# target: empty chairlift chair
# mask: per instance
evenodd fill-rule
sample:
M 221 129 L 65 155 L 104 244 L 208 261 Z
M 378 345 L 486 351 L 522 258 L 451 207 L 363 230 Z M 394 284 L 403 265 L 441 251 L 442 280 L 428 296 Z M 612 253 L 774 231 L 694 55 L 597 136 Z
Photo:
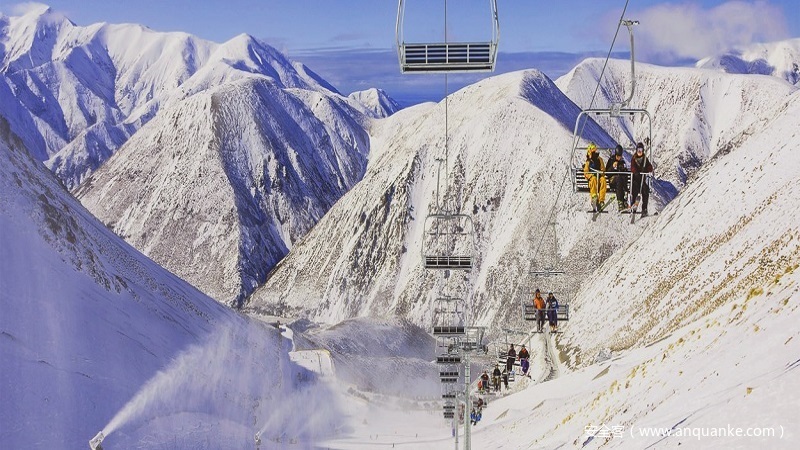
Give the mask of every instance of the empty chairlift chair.
M 461 339 L 459 336 L 445 335 L 436 336 L 436 361 L 438 364 L 449 365 L 456 365 L 461 363 L 462 359 L 460 351 L 461 347 Z
M 454 384 L 458 382 L 459 376 L 459 371 L 458 366 L 444 366 L 440 370 L 440 380 L 442 384 Z
M 456 214 L 439 213 L 426 216 L 422 250 L 423 264 L 426 269 L 472 270 L 474 261 L 474 225 L 471 217 L 464 214 Z
M 434 307 L 432 320 L 433 324 L 433 336 L 463 336 L 465 333 L 464 301 L 462 299 L 450 297 L 440 297 L 434 301 L 433 306 Z
M 484 337 L 486 329 L 485 327 L 473 326 L 465 327 L 465 333 L 461 340 L 461 349 L 466 352 L 471 352 L 486 353 L 488 349 L 484 342 Z
M 499 24 L 496 0 L 489 0 L 491 32 L 487 28 L 488 40 L 473 42 L 449 42 L 445 38 L 444 42 L 405 42 L 405 26 L 406 4 L 405 0 L 399 0 L 396 27 L 396 40 L 401 72 L 407 73 L 482 72 L 493 71 L 495 67 L 499 37 Z M 411 2 L 424 6 L 430 11 L 430 3 L 425 1 Z M 447 23 L 447 1 L 444 0 L 445 10 L 444 19 Z M 442 34 L 446 36 L 448 30 L 443 30 Z

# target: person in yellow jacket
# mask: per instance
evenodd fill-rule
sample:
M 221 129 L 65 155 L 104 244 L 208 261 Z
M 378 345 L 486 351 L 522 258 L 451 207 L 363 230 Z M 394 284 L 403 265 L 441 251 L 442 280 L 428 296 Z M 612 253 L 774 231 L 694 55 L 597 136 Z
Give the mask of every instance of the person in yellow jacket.
M 593 212 L 597 212 L 605 203 L 606 189 L 607 189 L 605 176 L 604 175 L 605 167 L 604 163 L 600 157 L 598 149 L 595 143 L 591 142 L 587 147 L 587 157 L 583 167 L 584 176 L 588 181 Z

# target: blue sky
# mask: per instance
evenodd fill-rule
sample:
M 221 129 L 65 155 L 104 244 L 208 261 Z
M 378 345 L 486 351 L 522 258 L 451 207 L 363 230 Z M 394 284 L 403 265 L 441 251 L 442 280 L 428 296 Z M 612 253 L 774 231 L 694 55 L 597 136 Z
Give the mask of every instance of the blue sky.
M 318 73 L 344 93 L 371 87 L 381 87 L 405 104 L 426 100 L 439 100 L 444 93 L 443 77 L 438 75 L 400 75 L 394 49 L 397 2 L 388 0 L 228 0 L 224 1 L 182 0 L 53 0 L 46 3 L 79 25 L 101 22 L 142 24 L 159 31 L 184 31 L 212 41 L 223 42 L 241 33 L 248 33 L 274 46 Z M 678 0 L 674 1 L 630 0 L 627 17 L 640 20 L 643 24 L 636 29 L 637 60 L 667 65 L 684 64 L 737 45 L 800 37 L 800 0 Z M 500 20 L 500 55 L 498 59 L 498 72 L 538 67 L 552 78 L 560 76 L 589 54 L 606 55 L 625 0 L 497 0 Z M 489 0 L 449 0 L 448 5 L 448 33 L 458 39 L 488 40 Z M 443 0 L 406 0 L 407 10 L 405 33 L 408 38 L 436 39 L 444 33 Z M 480 76 L 450 76 L 451 88 L 476 81 Z M 0 12 L 13 15 L 23 4 L 0 0 Z M 618 41 L 616 49 L 624 56 L 628 46 L 626 38 Z

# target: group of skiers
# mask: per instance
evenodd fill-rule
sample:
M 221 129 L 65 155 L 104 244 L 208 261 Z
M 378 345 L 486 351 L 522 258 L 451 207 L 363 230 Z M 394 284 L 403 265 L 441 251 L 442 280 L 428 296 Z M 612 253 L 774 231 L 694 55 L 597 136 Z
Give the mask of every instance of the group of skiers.
M 492 389 L 496 392 L 499 392 L 501 388 L 501 380 L 505 383 L 505 387 L 508 388 L 508 371 L 501 371 L 499 365 L 495 365 L 491 378 L 491 385 L 490 382 L 490 377 L 487 371 L 484 371 L 478 382 L 478 389 L 480 393 L 489 393 Z
M 623 157 L 624 151 L 622 145 L 617 145 L 614 152 L 605 164 L 601 158 L 596 144 L 592 142 L 587 146 L 587 154 L 583 169 L 584 176 L 588 181 L 593 212 L 597 212 L 604 209 L 607 184 L 605 175 L 607 171 L 611 175 L 609 182 L 616 196 L 619 212 L 637 212 L 639 194 L 641 196 L 642 216 L 646 216 L 648 212 L 649 188 L 645 174 L 653 173 L 653 167 L 649 159 L 644 152 L 644 146 L 642 142 L 637 143 L 635 152 L 631 160 L 630 170 L 626 167 L 626 163 Z M 630 204 L 626 201 L 625 196 L 628 185 L 628 171 L 632 175 Z
M 544 324 L 546 319 L 550 327 L 550 332 L 555 334 L 558 330 L 558 310 L 559 304 L 553 293 L 549 292 L 546 301 L 542 296 L 541 291 L 537 288 L 535 291 L 533 302 L 536 314 L 537 328 L 537 332 L 542 333 L 544 330 Z

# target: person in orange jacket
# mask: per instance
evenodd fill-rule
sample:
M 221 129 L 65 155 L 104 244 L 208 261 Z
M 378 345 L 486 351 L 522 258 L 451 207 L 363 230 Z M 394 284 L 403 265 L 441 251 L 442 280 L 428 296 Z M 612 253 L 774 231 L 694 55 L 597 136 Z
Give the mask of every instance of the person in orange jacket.
M 545 319 L 545 314 L 546 304 L 544 298 L 543 298 L 539 289 L 536 289 L 535 293 L 534 302 L 534 306 L 536 310 L 537 328 L 537 332 L 543 332 L 543 330 Z

